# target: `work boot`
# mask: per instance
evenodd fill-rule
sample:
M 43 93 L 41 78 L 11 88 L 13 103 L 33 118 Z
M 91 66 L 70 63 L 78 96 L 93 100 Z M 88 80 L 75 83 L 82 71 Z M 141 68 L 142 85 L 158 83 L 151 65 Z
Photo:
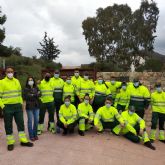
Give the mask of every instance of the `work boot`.
M 29 142 L 25 143 L 21 142 L 21 144 L 20 142 L 21 146 L 32 147 L 33 147 L 33 143 Z
M 7 146 L 8 151 L 12 151 L 14 149 L 14 145 L 12 144 L 11 144 Z
M 62 135 L 65 136 L 67 135 L 67 130 L 64 130 Z
M 37 135 L 41 135 L 42 131 L 40 130 L 38 130 L 37 133 Z
M 84 131 L 78 130 L 78 132 L 80 136 L 84 136 L 84 134 L 85 136 Z
M 165 143 L 165 140 L 159 140 L 160 142 Z
M 147 141 L 149 142 L 145 142 L 144 145 L 149 148 L 153 150 L 157 150 L 156 149 L 151 143 L 152 142 Z
M 154 143 L 154 140 L 152 139 L 149 140 L 151 141 L 149 142 Z

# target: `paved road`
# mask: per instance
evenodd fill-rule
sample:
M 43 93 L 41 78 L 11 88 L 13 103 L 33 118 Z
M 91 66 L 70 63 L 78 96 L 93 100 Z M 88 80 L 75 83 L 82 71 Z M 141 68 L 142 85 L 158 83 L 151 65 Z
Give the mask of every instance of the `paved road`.
M 45 133 L 39 136 L 39 140 L 35 142 L 33 148 L 26 148 L 19 145 L 18 138 L 14 151 L 10 152 L 6 151 L 6 145 L 3 124 L 3 122 L 0 118 L 0 165 L 144 165 L 165 165 L 165 145 L 160 142 L 156 141 L 154 145 L 157 147 L 156 151 L 151 150 L 145 147 L 141 144 L 134 144 L 130 142 L 122 137 L 117 137 L 108 132 L 103 132 L 105 133 L 99 135 L 93 130 L 87 133 L 84 137 L 80 137 L 77 133 L 74 135 L 64 137 L 59 134 L 53 135 L 46 131 Z M 17 138 L 17 132 L 15 127 L 14 129 L 15 133 Z

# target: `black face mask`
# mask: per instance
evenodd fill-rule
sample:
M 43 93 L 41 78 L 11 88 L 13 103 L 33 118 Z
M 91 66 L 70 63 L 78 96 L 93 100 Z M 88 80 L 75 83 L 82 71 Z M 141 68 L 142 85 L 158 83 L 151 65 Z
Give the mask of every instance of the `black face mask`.
M 47 77 L 46 75 L 45 80 L 47 83 L 50 79 L 50 77 L 48 76 Z

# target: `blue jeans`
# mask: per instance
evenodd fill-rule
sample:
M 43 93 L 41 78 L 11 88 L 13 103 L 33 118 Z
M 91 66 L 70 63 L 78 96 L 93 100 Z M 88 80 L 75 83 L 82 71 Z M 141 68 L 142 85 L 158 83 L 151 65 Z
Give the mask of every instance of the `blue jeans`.
M 28 119 L 27 123 L 28 125 L 28 130 L 30 139 L 36 137 L 37 135 L 37 131 L 39 116 L 39 109 L 35 108 L 33 109 L 28 109 L 26 110 Z

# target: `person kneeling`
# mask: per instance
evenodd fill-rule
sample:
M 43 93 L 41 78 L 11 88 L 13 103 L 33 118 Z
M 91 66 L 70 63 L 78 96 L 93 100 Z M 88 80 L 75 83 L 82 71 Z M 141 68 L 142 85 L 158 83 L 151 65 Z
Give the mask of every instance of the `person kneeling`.
M 92 106 L 89 103 L 90 99 L 89 94 L 86 94 L 84 98 L 84 102 L 80 103 L 78 106 L 79 122 L 79 131 L 78 131 L 80 136 L 84 136 L 84 134 L 85 130 L 89 130 L 92 126 L 94 115 Z
M 95 116 L 94 120 L 94 124 L 96 128 L 99 133 L 103 132 L 103 129 L 111 129 L 112 133 L 115 133 L 113 134 L 118 135 L 122 127 L 124 127 L 124 122 L 117 110 L 117 109 L 110 105 L 112 105 L 112 99 L 110 98 L 106 98 L 105 102 L 105 106 L 102 107 L 98 109 L 98 110 Z
M 121 115 L 125 122 L 125 126 L 121 131 L 121 132 L 124 136 L 125 137 L 131 141 L 135 143 L 139 143 L 141 139 L 143 141 L 145 146 L 153 150 L 157 149 L 151 144 L 151 143 L 148 137 L 148 135 L 145 128 L 145 121 L 135 113 L 135 107 L 133 106 L 129 106 L 128 111 L 123 111 Z
M 63 135 L 67 135 L 67 133 L 74 133 L 74 129 L 77 124 L 77 114 L 76 107 L 74 105 L 69 102 L 71 102 L 71 98 L 70 96 L 66 96 L 64 99 L 64 103 L 65 104 L 61 105 L 59 112 L 59 121 L 57 122 L 57 126 L 63 129 L 64 130 Z

